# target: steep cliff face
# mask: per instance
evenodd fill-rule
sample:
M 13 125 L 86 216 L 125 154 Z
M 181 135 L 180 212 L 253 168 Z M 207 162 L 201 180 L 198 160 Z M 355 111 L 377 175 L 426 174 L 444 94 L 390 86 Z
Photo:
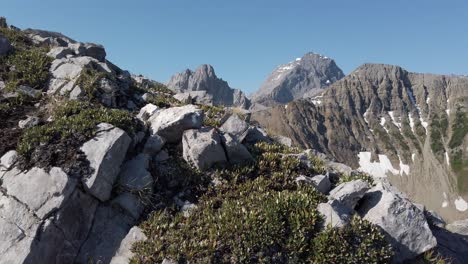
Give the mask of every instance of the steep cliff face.
M 278 66 L 265 81 L 257 92 L 252 97 L 252 101 L 258 104 L 266 106 L 270 106 L 287 103 L 293 100 L 297 99 L 310 97 L 318 93 L 331 84 L 344 77 L 342 70 L 338 67 L 332 59 L 315 53 L 307 53 L 302 58 L 298 58 L 292 62 Z
M 235 107 L 247 108 L 250 106 L 250 102 L 242 91 L 229 87 L 228 83 L 216 76 L 214 69 L 211 65 L 202 65 L 194 71 L 188 69 L 181 73 L 173 75 L 166 86 L 177 93 L 188 93 L 196 91 L 205 91 L 214 105 L 234 106 Z
M 410 73 L 397 66 L 370 64 L 365 64 L 357 69 L 348 76 L 332 85 L 317 96 L 292 102 L 286 105 L 253 113 L 252 117 L 272 133 L 290 137 L 297 145 L 313 148 L 325 153 L 339 161 L 360 169 L 378 177 L 386 177 L 414 200 L 424 204 L 429 208 L 439 212 L 448 219 L 462 219 L 468 216 L 467 200 L 468 184 L 468 139 L 467 135 L 468 124 L 466 110 L 468 106 L 468 77 Z

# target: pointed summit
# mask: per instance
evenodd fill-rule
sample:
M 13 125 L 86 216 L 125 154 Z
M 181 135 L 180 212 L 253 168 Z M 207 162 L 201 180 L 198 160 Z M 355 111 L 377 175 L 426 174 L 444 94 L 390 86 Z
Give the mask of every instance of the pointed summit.
M 301 57 L 294 60 L 286 64 L 281 65 L 276 68 L 265 81 L 260 88 L 252 97 L 253 102 L 266 106 L 270 106 L 287 103 L 296 99 L 313 96 L 334 82 L 344 77 L 342 70 L 335 64 L 334 60 L 322 55 L 311 52 Z
M 201 96 L 200 100 L 205 103 L 209 102 L 214 105 L 231 106 L 245 108 L 250 108 L 250 102 L 243 92 L 237 89 L 232 89 L 227 82 L 217 77 L 213 66 L 207 64 L 203 64 L 194 71 L 188 69 L 171 77 L 171 78 L 167 84 L 168 88 L 180 94 L 177 98 L 184 98 L 189 95 L 193 98 L 198 98 Z

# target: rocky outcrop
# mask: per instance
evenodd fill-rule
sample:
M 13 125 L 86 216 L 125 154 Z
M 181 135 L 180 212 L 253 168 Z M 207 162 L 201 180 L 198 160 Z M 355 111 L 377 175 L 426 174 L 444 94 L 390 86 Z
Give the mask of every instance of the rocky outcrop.
M 317 207 L 318 212 L 323 216 L 324 220 L 323 227 L 328 227 L 335 228 L 342 227 L 348 224 L 351 218 L 352 212 L 353 211 L 336 201 L 332 201 L 327 203 L 320 203 Z
M 352 181 L 343 183 L 339 185 L 330 192 L 329 197 L 330 200 L 334 200 L 338 202 L 351 209 L 354 209 L 358 201 L 363 197 L 367 190 L 369 190 L 369 185 L 366 181 L 362 180 L 354 180 Z
M 196 129 L 202 127 L 203 117 L 203 111 L 194 105 L 187 105 L 180 107 L 174 107 L 155 112 L 149 119 L 148 121 L 150 124 L 151 134 L 157 134 L 165 138 L 168 142 L 173 143 L 180 141 L 185 130 L 192 129 Z
M 12 48 L 12 47 L 9 41 L 6 37 L 1 34 L 0 35 L 0 56 L 6 55 Z
M 90 163 L 90 167 L 95 171 L 90 176 L 83 179 L 83 184 L 87 191 L 101 201 L 105 201 L 109 199 L 112 189 L 114 183 L 120 170 L 120 166 L 125 158 L 127 150 L 131 141 L 130 137 L 122 130 L 111 125 L 102 123 L 98 127 L 98 133 L 95 138 L 92 139 L 84 144 L 81 149 L 85 154 Z
M 125 264 L 129 263 L 134 254 L 131 249 L 132 249 L 133 244 L 136 242 L 142 241 L 147 239 L 147 238 L 144 234 L 141 229 L 135 226 L 128 233 L 122 241 L 116 253 L 112 259 L 111 258 L 110 264 Z
M 194 71 L 188 69 L 171 77 L 170 81 L 167 84 L 168 88 L 178 93 L 184 93 L 176 96 L 181 98 L 185 98 L 190 95 L 191 99 L 200 100 L 196 103 L 205 103 L 212 98 L 211 104 L 215 105 L 219 105 L 246 108 L 250 108 L 250 102 L 247 98 L 244 93 L 239 90 L 230 88 L 227 82 L 217 77 L 213 68 L 211 65 L 202 65 Z M 199 93 L 193 93 L 193 92 L 205 91 L 207 93 L 203 96 Z
M 221 144 L 221 138 L 214 128 L 204 128 L 197 130 L 193 129 L 185 131 L 182 138 L 183 150 L 183 156 L 186 161 L 198 169 L 205 170 L 210 168 L 216 164 L 223 164 L 227 162 L 227 158 L 224 150 Z
M 379 183 L 368 191 L 362 200 L 360 206 L 357 210 L 362 217 L 372 223 L 381 227 L 385 231 L 389 238 L 395 251 L 394 262 L 401 262 L 415 257 L 433 248 L 438 244 L 430 229 L 423 212 L 406 199 L 399 194 L 394 192 L 386 183 Z
M 284 104 L 297 99 L 310 97 L 320 92 L 325 88 L 344 77 L 342 70 L 338 67 L 332 59 L 315 53 L 307 53 L 302 58 L 298 58 L 290 63 L 278 66 L 268 77 L 257 92 L 252 95 L 252 102 L 265 106 L 273 106 L 279 104 Z M 256 105 L 255 109 L 262 109 Z

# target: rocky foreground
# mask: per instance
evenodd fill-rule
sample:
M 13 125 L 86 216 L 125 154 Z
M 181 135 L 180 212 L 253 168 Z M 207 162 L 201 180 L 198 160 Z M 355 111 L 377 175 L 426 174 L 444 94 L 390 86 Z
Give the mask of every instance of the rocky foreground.
M 180 101 L 174 98 L 174 93 L 160 83 L 130 74 L 107 61 L 104 48 L 98 45 L 78 42 L 58 33 L 36 30 L 20 30 L 0 22 L 0 26 L 0 98 L 1 133 L 0 162 L 0 263 L 256 263 L 260 262 L 287 263 L 400 263 L 406 261 L 434 262 L 442 259 L 462 264 L 468 255 L 468 236 L 466 220 L 448 224 L 436 213 L 413 203 L 384 179 L 377 179 L 337 162 L 314 150 L 303 150 L 291 147 L 291 139 L 269 135 L 260 127 L 250 122 L 250 112 L 236 108 L 192 104 L 190 97 Z

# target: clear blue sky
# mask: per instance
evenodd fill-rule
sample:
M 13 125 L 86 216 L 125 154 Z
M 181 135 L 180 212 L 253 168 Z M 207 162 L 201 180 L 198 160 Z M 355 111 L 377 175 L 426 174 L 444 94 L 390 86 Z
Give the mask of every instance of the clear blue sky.
M 169 0 L 165 1 L 153 0 L 130 1 L 88 0 L 73 1 L 63 0 L 0 0 L 0 15 L 6 16 L 10 23 L 22 28 L 38 28 L 61 32 L 79 41 L 100 43 L 106 47 L 108 59 L 123 68 L 165 82 L 175 73 L 206 63 L 214 65 L 218 76 L 229 82 L 232 87 L 243 89 L 249 93 L 256 90 L 270 72 L 279 64 L 285 63 L 311 50 L 333 58 L 346 74 L 365 62 L 383 63 L 400 65 L 410 71 L 449 74 L 468 74 L 468 0 L 394 0 L 390 1 L 370 0 L 329 0 L 325 1 L 299 0 L 276 1 L 272 0 Z

